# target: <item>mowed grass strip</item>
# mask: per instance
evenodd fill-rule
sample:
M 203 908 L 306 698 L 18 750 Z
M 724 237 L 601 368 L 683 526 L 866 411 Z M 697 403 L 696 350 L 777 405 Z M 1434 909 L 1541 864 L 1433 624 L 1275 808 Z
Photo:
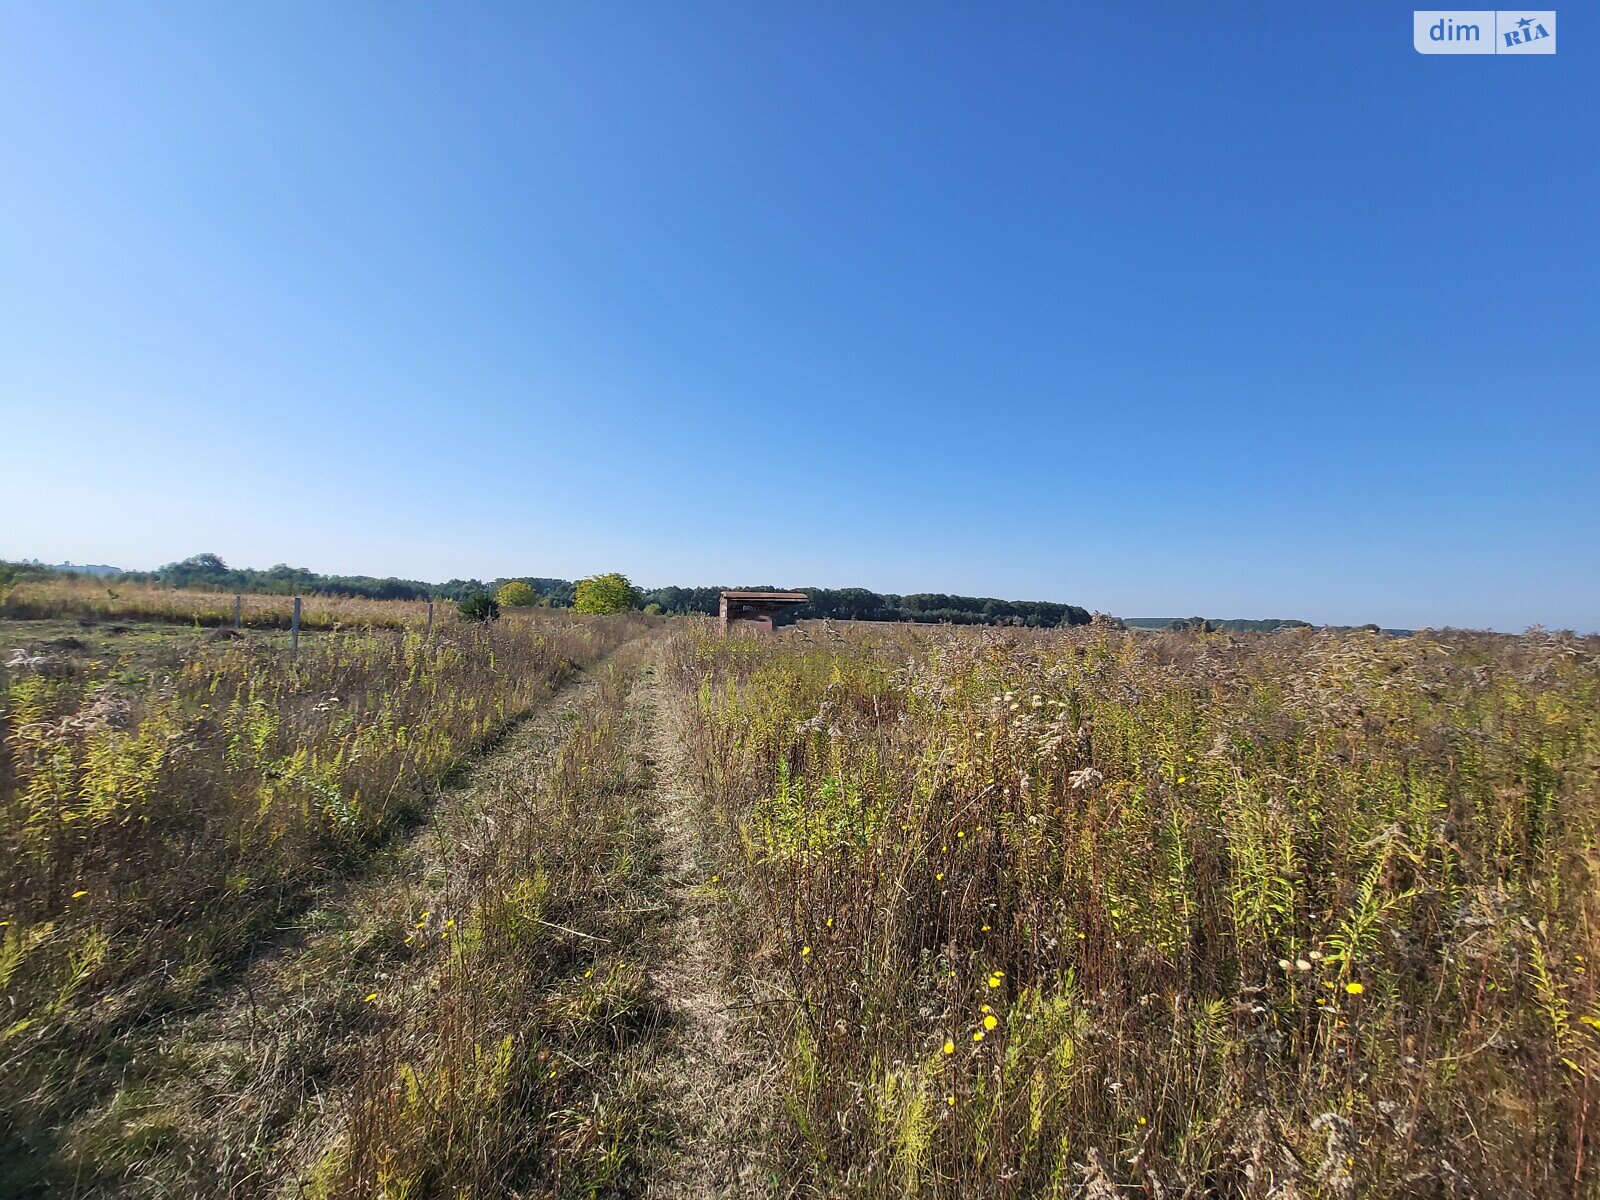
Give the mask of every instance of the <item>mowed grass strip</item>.
M 505 791 L 485 813 L 485 836 L 461 871 L 453 900 L 420 914 L 408 936 L 427 941 L 432 953 L 367 997 L 383 1030 L 353 1089 L 350 1120 L 299 1181 L 305 1195 L 331 1197 L 447 1195 L 456 1197 L 642 1195 L 645 1168 L 664 1121 L 644 1067 L 665 1024 L 661 1002 L 651 989 L 651 967 L 663 915 L 661 868 L 636 717 L 627 700 L 638 670 L 633 650 L 623 651 L 585 707 L 576 713 L 552 763 L 524 788 Z

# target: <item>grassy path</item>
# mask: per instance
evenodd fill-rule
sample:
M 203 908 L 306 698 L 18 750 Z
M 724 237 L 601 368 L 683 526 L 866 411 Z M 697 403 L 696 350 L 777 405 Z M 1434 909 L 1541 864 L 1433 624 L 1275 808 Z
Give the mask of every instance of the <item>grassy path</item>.
M 649 807 L 656 832 L 664 894 L 670 910 L 654 965 L 654 984 L 663 1001 L 666 1026 L 648 1075 L 670 1131 L 657 1156 L 645 1194 L 667 1200 L 757 1196 L 765 1193 L 767 1166 L 759 1134 L 765 1089 L 745 1013 L 729 986 L 731 954 L 719 930 L 716 909 L 722 895 L 716 863 L 708 851 L 695 791 L 689 783 L 686 756 L 657 660 L 637 690 L 643 746 L 651 766 Z
M 206 1008 L 141 1027 L 123 1046 L 129 1062 L 115 1095 L 65 1129 L 63 1142 L 86 1169 L 71 1195 L 268 1197 L 577 1195 L 689 1200 L 762 1196 L 774 1191 L 763 1132 L 771 1091 L 738 996 L 720 910 L 728 904 L 662 673 L 665 639 L 636 641 L 568 682 L 433 804 L 424 824 L 337 888 L 269 946 Z
M 82 1116 L 65 1131 L 65 1142 L 80 1163 L 93 1164 L 81 1192 L 127 1195 L 270 1195 L 286 1186 L 344 1122 L 351 1087 L 383 1026 L 367 997 L 397 987 L 426 941 L 450 933 L 432 914 L 460 910 L 471 901 L 476 853 L 496 834 L 492 812 L 525 790 L 548 764 L 576 715 L 593 704 L 609 660 L 603 660 L 566 681 L 497 747 L 469 768 L 463 781 L 441 794 L 418 829 L 374 858 L 257 955 L 241 976 L 202 1011 L 170 1017 L 140 1029 L 123 1042 L 127 1063 L 119 1089 L 105 1105 Z

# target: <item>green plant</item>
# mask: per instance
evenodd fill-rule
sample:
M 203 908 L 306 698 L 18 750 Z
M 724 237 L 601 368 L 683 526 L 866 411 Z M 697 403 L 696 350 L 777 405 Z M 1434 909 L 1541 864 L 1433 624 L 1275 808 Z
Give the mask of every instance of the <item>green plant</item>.
M 158 625 L 159 649 L 131 631 L 129 656 L 62 638 L 38 666 L 0 678 L 0 836 L 9 856 L 0 878 L 0 970 L 8 1004 L 0 1026 L 0 1177 L 10 1182 L 61 1167 L 56 1148 L 63 1120 L 118 1086 L 119 1042 L 135 1013 L 160 1012 L 203 996 L 278 925 L 410 824 L 468 756 L 492 744 L 577 667 L 594 662 L 637 632 L 636 625 L 541 611 L 522 621 L 397 633 L 354 631 L 308 636 L 294 657 L 265 638 L 213 640 Z M 414 603 L 363 601 L 362 608 L 391 606 L 395 625 L 412 619 Z M 142 1057 L 138 1074 L 161 1070 L 160 1055 Z
M 467 596 L 458 602 L 458 610 L 463 619 L 485 623 L 497 620 L 500 615 L 500 605 L 495 596 L 484 591 Z
M 637 1079 L 660 1023 L 652 1017 L 646 935 L 666 907 L 652 863 L 653 824 L 640 810 L 639 761 L 630 739 L 627 697 L 631 672 L 612 668 L 527 796 L 496 788 L 485 815 L 495 835 L 463 848 L 455 878 L 431 900 L 422 921 L 405 925 L 409 964 L 369 998 L 391 1031 L 361 1064 L 348 1134 L 319 1164 L 306 1194 L 313 1197 L 432 1195 L 457 1197 L 642 1195 L 645 1160 L 657 1119 Z
M 576 586 L 574 607 L 578 612 L 588 614 L 603 614 L 627 611 L 637 607 L 639 603 L 639 593 L 624 574 L 612 573 L 589 577 L 579 581 Z
M 532 607 L 537 603 L 538 596 L 526 582 L 514 580 L 503 584 L 495 594 L 495 599 L 501 607 L 509 608 Z
M 1565 634 L 1384 636 L 1364 630 L 1219 635 L 1200 624 L 1170 632 L 1129 634 L 1107 626 L 1051 633 L 847 629 L 819 638 L 726 640 L 693 625 L 675 635 L 672 668 L 701 785 L 716 808 L 725 869 L 747 875 L 747 981 L 773 1043 L 786 1046 L 790 1184 L 797 1194 L 874 1198 L 1099 1194 L 1261 1196 L 1263 1178 L 1285 1195 L 1394 1198 L 1457 1192 L 1549 1198 L 1596 1194 L 1600 1123 L 1591 1118 L 1600 1063 L 1595 973 L 1600 953 L 1593 868 L 1600 855 L 1592 772 L 1600 754 L 1600 639 Z

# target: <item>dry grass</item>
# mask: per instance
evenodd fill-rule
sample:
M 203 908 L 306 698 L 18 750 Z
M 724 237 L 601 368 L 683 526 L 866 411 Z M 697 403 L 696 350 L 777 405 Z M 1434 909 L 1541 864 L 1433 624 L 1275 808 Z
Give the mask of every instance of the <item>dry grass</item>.
M 168 588 L 117 581 L 109 583 L 79 576 L 20 582 L 0 592 L 0 620 L 71 619 L 97 623 L 156 621 L 211 628 L 232 625 L 235 594 Z M 384 601 L 350 597 L 310 595 L 302 598 L 302 629 L 327 630 L 356 627 L 422 630 L 426 623 L 427 601 Z M 291 624 L 293 597 L 276 595 L 246 594 L 241 597 L 241 624 L 248 628 L 288 629 Z M 443 621 L 455 606 L 444 601 L 436 605 L 436 621 Z
M 399 630 L 330 634 L 308 639 L 296 658 L 263 643 L 196 640 L 182 657 L 96 658 L 84 647 L 52 650 L 8 671 L 0 760 L 0 832 L 8 865 L 0 891 L 0 968 L 9 1008 L 0 1039 L 0 1085 L 5 1117 L 0 1176 L 17 1186 L 49 1175 L 58 1122 L 102 1093 L 117 1074 L 128 1033 L 162 1012 L 194 1004 L 284 917 L 362 862 L 373 849 L 418 817 L 432 791 L 469 755 L 487 746 L 577 666 L 594 661 L 640 630 L 634 621 L 588 621 L 553 614 L 490 625 L 443 624 L 429 641 Z
M 407 934 L 430 946 L 372 1000 L 386 1028 L 381 1042 L 362 1062 L 349 1126 L 310 1173 L 308 1194 L 329 1197 L 444 1195 L 456 1197 L 637 1195 L 642 1190 L 644 1165 L 662 1119 L 641 1068 L 662 1025 L 661 1003 L 651 986 L 650 961 L 666 911 L 635 712 L 627 702 L 638 664 L 631 658 L 613 663 L 601 685 L 574 718 L 552 761 L 522 786 L 493 797 L 480 816 L 485 834 L 456 863 L 445 891 Z
M 718 639 L 704 621 L 677 622 L 665 677 L 685 733 L 650 720 L 648 621 L 533 614 L 492 626 L 315 634 L 291 660 L 276 633 L 217 642 L 57 638 L 7 679 L 0 814 L 6 846 L 3 977 L 12 1014 L 0 1034 L 1 1192 L 128 1195 L 531 1196 L 742 1195 L 759 1188 L 799 1196 L 1298 1198 L 1593 1195 L 1600 1184 L 1590 1112 L 1600 1051 L 1595 969 L 1600 825 L 1600 640 L 1558 635 L 1146 634 L 808 627 L 768 639 Z M 516 725 L 572 668 L 611 658 L 535 722 Z M 428 808 L 441 780 L 489 744 L 466 785 Z M 775 1108 L 777 1128 L 755 1148 L 711 1144 L 748 1138 Z M 315 926 L 289 944 L 275 930 L 294 912 Z M 422 836 L 396 838 L 427 810 Z
M 765 1024 L 786 1057 L 791 1177 L 809 1194 L 833 1196 L 1570 1196 L 1595 1192 L 1595 1077 L 1600 1068 L 1596 865 L 1600 865 L 1600 641 L 1567 636 L 1125 635 L 1098 630 L 1035 636 L 929 634 L 903 629 L 722 641 L 700 631 L 677 639 L 676 674 L 702 779 L 722 812 L 726 861 L 747 906 L 751 987 L 772 980 Z

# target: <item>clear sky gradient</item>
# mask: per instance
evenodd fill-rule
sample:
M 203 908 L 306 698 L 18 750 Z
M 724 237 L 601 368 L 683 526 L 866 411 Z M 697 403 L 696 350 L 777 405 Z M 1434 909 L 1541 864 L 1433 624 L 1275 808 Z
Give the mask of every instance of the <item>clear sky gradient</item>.
M 644 584 L 772 582 L 1061 600 L 1128 615 L 1282 616 L 1344 624 L 1600 627 L 1600 77 L 1588 9 L 1563 9 L 1556 57 L 1417 56 L 1409 9 L 1387 4 L 1135 5 L 924 3 L 96 4 L 43 0 L 0 7 L 0 553 L 146 567 L 208 549 L 237 564 L 427 578 L 625 571 Z

